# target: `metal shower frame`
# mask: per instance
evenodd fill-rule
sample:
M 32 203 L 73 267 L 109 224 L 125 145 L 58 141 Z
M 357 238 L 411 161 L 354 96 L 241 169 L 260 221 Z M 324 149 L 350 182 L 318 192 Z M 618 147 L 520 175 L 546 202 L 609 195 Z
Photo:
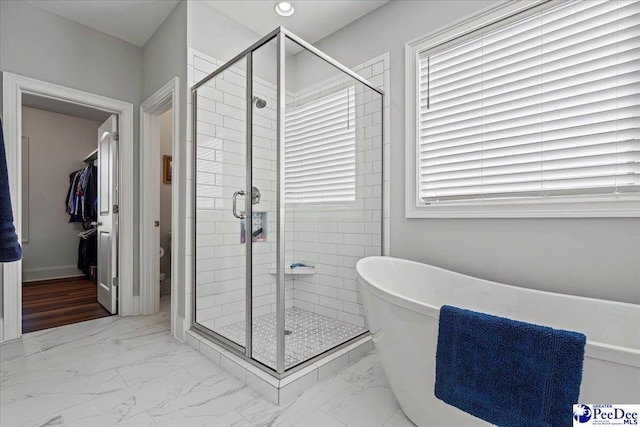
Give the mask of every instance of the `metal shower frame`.
M 367 331 L 290 369 L 285 369 L 285 276 L 284 271 L 285 243 L 284 162 L 284 153 L 282 149 L 284 138 L 284 120 L 286 104 L 285 89 L 285 42 L 287 38 L 303 48 L 351 77 L 381 95 L 381 129 L 384 136 L 384 91 L 327 55 L 299 37 L 282 27 L 278 27 L 195 84 L 191 87 L 192 107 L 193 173 L 193 194 L 196 195 L 197 105 L 197 90 L 213 78 L 230 68 L 243 59 L 246 59 L 246 138 L 246 190 L 251 191 L 253 178 L 252 151 L 253 121 L 253 52 L 275 39 L 277 43 L 277 93 L 276 97 L 277 121 L 276 133 L 277 157 L 277 180 L 278 184 L 276 208 L 277 215 L 276 270 L 276 366 L 275 370 L 252 358 L 252 245 L 251 226 L 245 226 L 246 266 L 245 322 L 246 334 L 244 347 L 209 329 L 196 323 L 196 241 L 195 237 L 197 216 L 196 197 L 193 197 L 193 250 L 191 327 L 241 357 L 248 362 L 279 379 L 283 378 L 311 364 L 315 361 L 350 344 L 357 339 L 370 332 Z M 382 190 L 381 203 L 381 252 L 384 256 L 384 195 Z M 250 196 L 245 198 L 245 218 L 252 218 L 253 210 Z M 381 156 L 382 154 L 381 188 L 384 188 L 384 137 Z

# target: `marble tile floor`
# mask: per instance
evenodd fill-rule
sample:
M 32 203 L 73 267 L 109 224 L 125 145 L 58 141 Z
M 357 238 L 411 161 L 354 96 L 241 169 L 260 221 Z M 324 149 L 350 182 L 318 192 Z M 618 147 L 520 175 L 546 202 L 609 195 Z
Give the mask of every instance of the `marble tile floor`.
M 110 426 L 155 427 L 213 426 L 217 427 L 288 426 L 313 427 L 407 427 L 412 425 L 402 412 L 390 389 L 375 351 L 329 378 L 308 389 L 294 401 L 282 407 L 269 403 L 258 394 L 187 345 L 177 342 L 169 334 L 168 303 L 163 299 L 164 312 L 152 316 L 111 317 L 25 334 L 22 339 L 0 345 L 0 427 L 69 426 L 91 427 Z

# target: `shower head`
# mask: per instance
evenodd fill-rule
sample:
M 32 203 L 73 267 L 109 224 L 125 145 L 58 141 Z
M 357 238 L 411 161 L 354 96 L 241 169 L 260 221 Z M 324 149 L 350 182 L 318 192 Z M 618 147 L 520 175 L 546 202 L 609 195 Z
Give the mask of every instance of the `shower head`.
M 265 100 L 256 96 L 253 96 L 252 100 L 255 104 L 258 109 L 261 109 L 265 107 L 267 103 Z

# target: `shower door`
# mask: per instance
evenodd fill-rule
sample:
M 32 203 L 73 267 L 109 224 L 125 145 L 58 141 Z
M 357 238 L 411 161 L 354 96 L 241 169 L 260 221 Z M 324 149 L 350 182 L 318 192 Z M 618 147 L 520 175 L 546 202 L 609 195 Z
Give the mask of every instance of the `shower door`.
M 247 98 L 246 59 L 241 59 L 228 67 L 200 86 L 192 99 L 196 116 L 193 124 L 195 128 L 195 254 L 194 324 L 223 338 L 224 342 L 245 352 L 246 342 L 247 286 L 246 228 L 245 223 L 247 176 L 247 159 L 246 102 Z
M 194 124 L 195 208 L 195 252 L 194 327 L 212 335 L 268 368 L 283 372 L 283 357 L 278 367 L 278 353 L 283 353 L 284 335 L 284 287 L 278 285 L 277 263 L 284 264 L 284 259 L 277 258 L 278 247 L 285 245 L 277 222 L 281 179 L 278 164 L 278 91 L 277 44 L 276 37 L 219 69 L 196 85 L 193 97 Z M 281 280 L 292 289 L 293 280 Z M 288 305 L 294 301 L 290 291 Z
M 277 370 L 277 306 L 278 284 L 276 272 L 279 231 L 277 225 L 278 179 L 277 153 L 277 63 L 276 40 L 274 39 L 249 53 L 251 74 L 249 82 L 251 97 L 251 110 L 248 118 L 251 143 L 250 148 L 250 180 L 253 191 L 259 191 L 260 197 L 251 207 L 252 212 L 250 257 L 251 261 L 251 324 L 249 330 L 251 341 L 250 356 L 256 361 L 273 370 Z

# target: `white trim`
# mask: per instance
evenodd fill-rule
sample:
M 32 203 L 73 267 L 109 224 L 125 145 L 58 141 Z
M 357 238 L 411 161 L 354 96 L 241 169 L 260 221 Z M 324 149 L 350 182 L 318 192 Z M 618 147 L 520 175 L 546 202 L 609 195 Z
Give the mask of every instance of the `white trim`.
M 133 104 L 50 83 L 14 74 L 3 71 L 3 117 L 8 171 L 16 231 L 20 238 L 22 231 L 22 209 L 21 156 L 21 139 L 22 133 L 21 118 L 22 97 L 24 93 L 55 99 L 82 105 L 119 115 L 120 148 L 119 153 L 120 174 L 119 215 L 119 268 L 120 286 L 119 315 L 124 316 L 134 314 L 133 284 L 134 226 L 133 188 L 134 176 L 134 144 L 133 129 L 134 123 Z M 2 340 L 18 339 L 22 333 L 21 319 L 22 303 L 22 262 L 18 262 L 4 264 L 3 273 L 3 333 Z
M 134 313 L 133 311 L 132 315 L 139 315 L 141 314 L 140 310 L 141 302 L 140 296 L 133 296 L 133 301 Z
M 420 52 L 431 49 L 438 45 L 450 40 L 466 37 L 470 33 L 498 22 L 500 22 L 509 17 L 545 3 L 551 6 L 560 4 L 564 0 L 528 0 L 516 2 L 509 0 L 501 0 L 487 7 L 450 23 L 424 35 L 418 37 L 406 43 L 406 47 L 416 48 Z M 521 14 L 518 19 L 522 17 Z
M 72 270 L 68 270 L 63 273 L 55 273 L 39 276 L 23 274 L 23 284 L 26 283 L 45 281 L 62 279 L 83 278 L 85 276 L 81 273 L 73 272 Z
M 188 46 L 187 51 L 187 94 L 186 101 L 187 105 L 186 112 L 186 145 L 185 162 L 186 166 L 184 176 L 186 186 L 185 197 L 185 204 L 184 227 L 185 231 L 184 242 L 184 253 L 179 255 L 184 261 L 184 276 L 180 278 L 184 283 L 184 317 L 178 317 L 176 311 L 176 328 L 183 327 L 175 330 L 174 337 L 184 343 L 186 331 L 190 330 L 193 317 L 193 298 L 192 291 L 194 274 L 193 273 L 193 252 L 195 233 L 193 226 L 194 215 L 192 199 L 194 195 L 193 188 L 193 168 L 195 163 L 193 157 L 193 147 L 192 124 L 193 119 L 192 110 L 192 95 L 191 88 L 197 82 L 194 77 L 196 68 L 194 64 L 196 56 L 219 66 L 223 64 L 216 59 Z M 172 271 L 172 284 L 178 276 L 173 276 Z
M 515 2 L 504 0 L 491 6 L 411 41 L 405 44 L 405 218 L 510 218 L 545 217 L 640 217 L 640 199 L 633 195 L 621 197 L 616 200 L 593 197 L 580 197 L 557 199 L 535 200 L 503 201 L 475 203 L 465 203 L 424 206 L 418 196 L 416 175 L 418 158 L 416 113 L 417 109 L 416 84 L 417 69 L 420 53 L 453 40 L 463 40 L 471 32 L 484 27 L 488 30 L 496 25 L 502 25 L 510 20 L 522 19 L 524 13 L 529 13 L 563 3 L 559 0 L 534 0 L 523 2 Z
M 185 342 L 185 332 L 190 329 L 190 324 L 186 323 L 184 318 L 180 316 L 176 313 L 176 314 L 171 316 L 173 324 L 175 324 L 175 334 L 172 336 L 176 339 L 181 342 Z
M 22 135 L 21 139 L 22 155 L 22 184 L 25 189 L 23 190 L 27 195 L 29 192 L 29 187 L 30 183 L 29 174 L 29 170 L 30 166 L 29 161 L 29 154 L 30 140 L 28 136 Z M 21 243 L 24 244 L 29 242 L 29 229 L 30 225 L 29 216 L 29 198 L 23 198 L 23 206 L 22 218 L 23 222 Z
M 160 309 L 159 256 L 159 234 L 154 222 L 160 219 L 160 205 L 159 190 L 161 185 L 159 132 L 159 116 L 171 107 L 173 124 L 172 133 L 172 163 L 174 179 L 172 183 L 172 225 L 171 254 L 179 254 L 178 247 L 180 233 L 179 208 L 180 192 L 178 182 L 180 128 L 179 121 L 180 111 L 179 78 L 175 77 L 142 103 L 140 110 L 140 150 L 141 156 L 140 199 L 140 309 L 142 314 L 156 314 Z M 174 284 L 177 280 L 171 280 L 171 313 L 177 313 L 177 292 Z M 172 256 L 171 272 L 178 273 L 179 256 Z M 176 327 L 174 316 L 171 316 L 171 332 L 175 336 Z
M 80 271 L 77 267 L 76 265 L 62 265 L 60 266 L 36 267 L 34 268 L 25 268 L 24 267 L 23 272 L 33 272 L 52 271 L 57 270 L 74 269 L 74 268 L 80 272 L 79 275 L 82 275 Z
M 76 265 L 63 265 L 61 266 L 55 266 L 31 268 L 25 268 L 22 270 L 23 274 L 23 283 L 28 282 L 66 278 L 83 276 L 82 271 L 78 269 Z

